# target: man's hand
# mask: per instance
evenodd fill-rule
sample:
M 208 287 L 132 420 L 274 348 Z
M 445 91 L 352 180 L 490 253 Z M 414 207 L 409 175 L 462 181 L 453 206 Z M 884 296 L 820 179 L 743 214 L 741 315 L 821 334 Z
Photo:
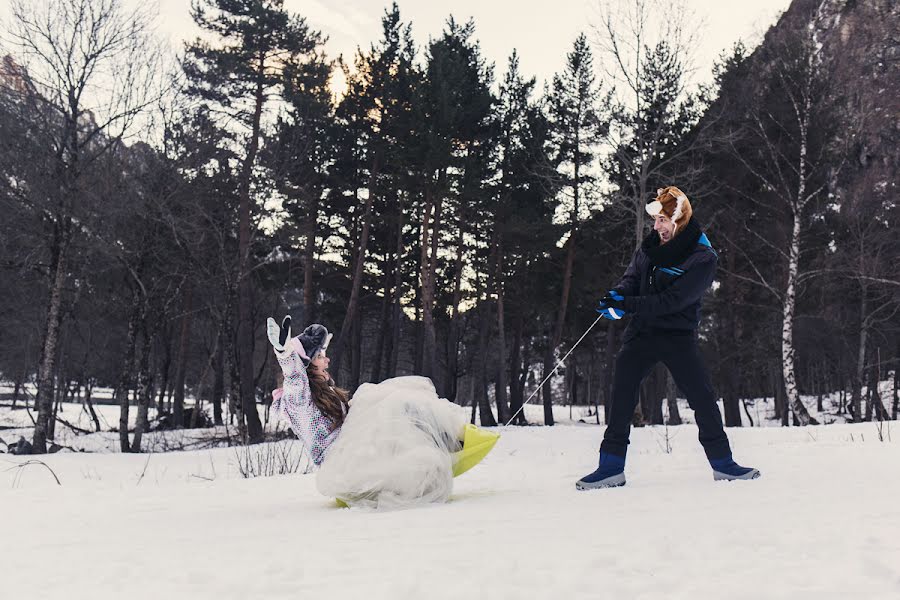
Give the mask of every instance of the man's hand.
M 600 300 L 600 308 L 615 308 L 620 310 L 624 310 L 624 298 L 618 290 L 612 289 Z
M 597 311 L 604 318 L 610 320 L 618 320 L 624 317 L 625 313 L 623 302 L 624 298 L 618 290 L 612 289 L 600 301 Z

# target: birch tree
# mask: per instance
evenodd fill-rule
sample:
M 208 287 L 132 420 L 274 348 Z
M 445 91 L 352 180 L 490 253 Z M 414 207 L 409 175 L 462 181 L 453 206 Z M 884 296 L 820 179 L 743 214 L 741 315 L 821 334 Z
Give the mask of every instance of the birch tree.
M 36 405 L 38 412 L 32 444 L 36 452 L 45 452 L 51 416 L 55 365 L 61 322 L 69 301 L 66 291 L 67 283 L 79 265 L 73 263 L 71 254 L 74 244 L 90 225 L 91 214 L 85 198 L 90 194 L 84 181 L 100 158 L 117 148 L 125 137 L 138 126 L 141 113 L 159 97 L 158 79 L 161 72 L 161 51 L 150 34 L 154 16 L 145 7 L 127 11 L 121 0 L 49 0 L 42 2 L 15 0 L 12 4 L 12 24 L 9 37 L 23 68 L 22 86 L 17 91 L 23 104 L 35 106 L 40 117 L 32 123 L 34 135 L 48 152 L 44 181 L 31 181 L 31 201 L 51 224 L 50 247 L 49 294 L 40 363 L 38 368 Z
M 835 134 L 833 123 L 834 94 L 826 78 L 828 68 L 815 34 L 822 23 L 815 19 L 799 31 L 782 31 L 763 58 L 769 65 L 768 76 L 761 81 L 751 104 L 746 123 L 747 145 L 732 144 L 733 154 L 751 174 L 759 187 L 751 192 L 735 190 L 758 210 L 785 215 L 787 228 L 784 248 L 759 232 L 751 231 L 759 244 L 769 247 L 784 268 L 782 273 L 774 273 L 762 270 L 750 259 L 751 276 L 739 276 L 759 284 L 777 299 L 781 307 L 781 346 L 782 374 L 788 405 L 800 425 L 817 424 L 801 400 L 796 374 L 795 318 L 798 295 L 804 283 L 818 274 L 803 262 L 808 232 L 817 217 L 829 184 L 838 169 L 832 155 Z

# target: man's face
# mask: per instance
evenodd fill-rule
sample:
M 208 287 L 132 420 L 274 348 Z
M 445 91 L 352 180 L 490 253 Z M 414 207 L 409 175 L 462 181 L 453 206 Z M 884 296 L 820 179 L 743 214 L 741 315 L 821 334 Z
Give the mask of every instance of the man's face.
M 675 229 L 675 224 L 670 218 L 663 213 L 659 213 L 655 218 L 654 229 L 659 235 L 661 243 L 666 243 L 672 239 Z

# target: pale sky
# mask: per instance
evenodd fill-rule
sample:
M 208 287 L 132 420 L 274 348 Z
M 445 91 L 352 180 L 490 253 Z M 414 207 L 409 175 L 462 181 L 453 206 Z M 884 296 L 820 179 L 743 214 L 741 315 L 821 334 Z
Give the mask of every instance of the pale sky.
M 560 70 L 576 36 L 581 32 L 593 36 L 591 25 L 598 23 L 597 8 L 602 0 L 449 0 L 443 3 L 432 0 L 399 0 L 403 22 L 412 22 L 414 37 L 421 53 L 429 38 L 439 35 L 448 16 L 452 13 L 460 23 L 474 17 L 477 37 L 485 57 L 496 65 L 495 72 L 498 79 L 505 70 L 508 57 L 514 48 L 519 51 L 521 71 L 528 76 L 535 75 L 540 85 Z M 710 81 L 713 60 L 740 39 L 752 47 L 756 45 L 765 31 L 790 4 L 790 0 L 686 0 L 688 6 L 702 22 L 696 54 L 696 81 Z M 326 53 L 333 58 L 342 53 L 347 61 L 351 61 L 357 47 L 366 48 L 381 37 L 381 16 L 391 0 L 284 0 L 288 9 L 305 17 L 310 25 L 327 35 Z M 190 0 L 155 0 L 159 11 L 158 32 L 180 52 L 185 40 L 193 39 L 198 32 L 189 16 Z M 0 21 L 5 21 L 9 15 L 8 0 L 0 0 Z M 123 0 L 126 5 L 144 4 L 153 0 Z
M 597 7 L 600 0 L 515 1 L 511 0 L 450 0 L 446 2 L 431 0 L 398 0 L 403 22 L 412 22 L 414 38 L 421 51 L 429 39 L 440 34 L 448 15 L 453 14 L 460 23 L 473 16 L 484 56 L 496 64 L 495 72 L 498 79 L 505 70 L 508 57 L 515 47 L 519 52 L 521 69 L 524 74 L 537 76 L 539 85 L 560 70 L 576 36 L 582 31 L 591 36 L 591 25 L 597 22 Z M 790 0 L 688 0 L 688 6 L 704 21 L 697 50 L 697 78 L 701 81 L 709 81 L 714 59 L 740 39 L 754 47 L 765 31 L 790 4 Z M 367 47 L 381 37 L 381 17 L 390 0 L 285 0 L 288 9 L 305 17 L 311 26 L 330 37 L 325 49 L 331 58 L 341 54 L 350 62 L 357 46 Z M 196 31 L 189 16 L 190 0 L 157 0 L 160 12 L 160 32 L 176 44 L 196 36 Z

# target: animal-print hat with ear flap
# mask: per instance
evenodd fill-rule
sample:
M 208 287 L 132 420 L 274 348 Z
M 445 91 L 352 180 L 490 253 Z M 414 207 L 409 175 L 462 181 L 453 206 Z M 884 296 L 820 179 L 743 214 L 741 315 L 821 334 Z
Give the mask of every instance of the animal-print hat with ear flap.
M 678 187 L 672 186 L 657 189 L 657 197 L 646 205 L 646 211 L 650 216 L 655 217 L 660 214 L 664 214 L 674 222 L 675 226 L 675 236 L 679 233 L 690 220 L 692 216 L 692 208 L 690 202 L 687 197 Z

